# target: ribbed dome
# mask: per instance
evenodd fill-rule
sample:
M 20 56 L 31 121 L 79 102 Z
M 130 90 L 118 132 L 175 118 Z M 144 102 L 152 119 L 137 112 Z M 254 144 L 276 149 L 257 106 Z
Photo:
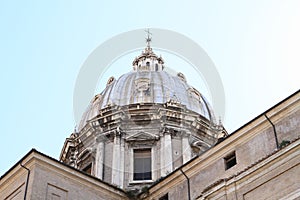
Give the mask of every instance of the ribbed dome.
M 197 113 L 211 121 L 212 123 L 216 124 L 216 123 L 213 111 L 204 96 L 194 88 L 188 85 L 184 76 L 182 73 L 178 73 L 177 76 L 173 76 L 164 71 L 164 63 L 163 59 L 155 54 L 150 46 L 150 41 L 149 37 L 147 41 L 147 46 L 140 56 L 136 57 L 133 62 L 133 71 L 123 75 L 117 80 L 113 76 L 108 80 L 107 85 L 103 92 L 95 96 L 88 107 L 82 118 L 78 128 L 79 131 L 85 126 L 87 122 L 101 113 L 99 111 L 109 105 L 115 105 L 122 106 L 139 103 L 153 103 L 162 104 L 170 101 L 174 101 L 183 105 L 188 109 Z
M 116 105 L 121 106 L 139 103 L 158 103 L 160 104 L 165 103 L 171 100 L 178 102 L 183 105 L 185 105 L 187 109 L 198 113 L 214 123 L 215 123 L 215 118 L 212 110 L 208 102 L 203 95 L 194 88 L 188 85 L 185 80 L 183 74 L 179 73 L 178 76 L 173 76 L 164 71 L 133 71 L 123 75 L 117 80 L 112 77 L 108 82 L 107 86 L 102 93 L 95 96 L 83 116 L 78 128 L 80 130 L 85 126 L 87 121 L 95 117 L 99 114 L 99 110 L 109 105 Z

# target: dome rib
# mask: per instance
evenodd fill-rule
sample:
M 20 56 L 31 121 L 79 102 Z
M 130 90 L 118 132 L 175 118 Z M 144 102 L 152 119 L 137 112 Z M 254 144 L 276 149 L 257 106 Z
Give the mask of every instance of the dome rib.
M 78 128 L 79 131 L 85 126 L 88 121 L 97 116 L 104 107 L 111 103 L 115 105 L 122 106 L 139 103 L 157 103 L 161 104 L 170 101 L 175 96 L 174 100 L 178 101 L 188 109 L 199 114 L 209 120 L 213 123 L 216 124 L 214 113 L 210 105 L 204 96 L 194 88 L 189 85 L 176 76 L 173 76 L 164 71 L 133 71 L 123 75 L 118 79 L 109 84 L 98 96 L 96 100 L 94 97 L 83 116 Z

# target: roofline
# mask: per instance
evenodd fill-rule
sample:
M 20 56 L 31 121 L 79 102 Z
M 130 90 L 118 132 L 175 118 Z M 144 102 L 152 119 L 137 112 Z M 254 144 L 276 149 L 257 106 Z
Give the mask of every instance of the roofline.
M 290 99 L 294 96 L 296 96 L 299 92 L 300 94 L 300 89 L 298 90 L 282 100 L 274 105 L 274 106 L 271 107 L 254 118 L 234 131 L 230 134 L 221 142 L 219 144 L 226 140 L 228 138 L 232 135 L 233 135 L 238 132 L 242 129 L 244 128 L 255 121 L 256 120 L 263 116 L 267 113 L 269 112 L 280 105 L 284 102 L 288 100 L 289 99 Z
M 1 180 L 7 175 L 15 168 L 24 160 L 28 157 L 33 153 L 35 153 L 39 154 L 39 155 L 51 160 L 52 161 L 57 162 L 55 163 L 60 164 L 70 169 L 80 173 L 83 175 L 93 179 L 104 184 L 117 190 L 121 192 L 126 196 L 127 196 L 126 192 L 123 190 L 113 185 L 103 181 L 100 179 L 96 177 L 79 170 L 62 162 L 45 154 L 38 151 L 34 148 L 33 148 L 24 156 L 15 164 L 7 171 L 0 177 L 0 181 Z
M 179 167 L 167 175 L 163 177 L 161 177 L 155 181 L 154 182 L 152 185 L 150 185 L 148 189 L 150 189 L 159 183 L 171 176 L 177 172 L 180 171 L 186 166 L 190 163 L 197 159 L 200 156 L 198 155 L 194 157 L 188 161 L 184 164 Z M 139 195 L 143 194 L 143 193 L 142 191 Z M 183 175 L 182 172 L 181 174 Z
M 40 152 L 33 148 L 6 172 L 0 177 L 0 180 L 6 176 L 9 173 L 26 158 L 32 153 L 36 153 L 49 159 L 59 164 L 61 164 L 72 170 L 74 170 L 82 174 L 111 187 L 125 194 L 126 195 L 125 191 L 115 186 L 101 180 L 94 176 L 85 173 L 68 165 L 57 160 L 47 155 Z M 234 131 L 229 135 L 221 142 L 216 145 L 216 146 L 223 142 L 232 135 L 236 134 L 238 132 L 259 118 L 263 116 L 267 113 L 280 105 L 284 102 L 300 93 L 300 89 L 295 92 L 282 100 L 262 113 L 257 116 L 239 128 Z M 190 163 L 197 159 L 200 156 L 198 155 L 193 158 L 166 176 L 159 179 L 151 185 L 148 189 L 152 188 L 153 187 L 162 181 L 174 174 L 178 171 L 186 166 Z M 212 150 L 215 146 L 211 148 Z M 141 195 L 142 193 L 138 194 Z
M 36 152 L 37 152 L 35 148 L 32 148 L 29 152 L 24 155 L 21 159 L 10 168 L 0 177 L 0 181 L 1 180 L 9 173 L 16 167 L 21 164 L 24 159 L 25 161 L 25 158 L 29 156 L 31 153 Z
M 281 104 L 294 96 L 296 96 L 299 92 L 300 94 L 300 89 L 298 90 L 282 100 L 273 106 L 257 116 L 230 134 L 222 141 L 211 148 L 209 150 L 214 148 L 218 145 L 222 143 L 228 138 L 232 135 L 236 134 L 238 132 L 242 129 L 250 124 L 259 118 L 263 116 L 267 113 Z M 157 184 L 161 182 L 167 178 L 171 176 L 182 169 L 190 163 L 197 159 L 201 155 L 198 155 L 196 156 L 184 164 L 180 166 L 180 167 L 173 171 L 171 173 L 164 177 L 162 177 L 153 183 L 148 189 L 150 189 L 157 185 Z M 207 151 L 203 153 L 205 154 Z M 142 193 L 138 194 L 141 195 Z M 202 153 L 201 157 L 203 155 Z
M 210 185 L 203 189 L 202 193 L 204 193 L 209 190 L 216 186 L 220 181 L 224 181 L 225 180 L 227 181 L 231 179 L 240 175 L 248 170 L 253 167 L 258 165 L 260 163 L 266 160 L 270 157 L 285 149 L 291 148 L 296 148 L 292 146 L 295 143 L 300 140 L 300 137 L 298 137 L 292 141 L 288 145 L 281 148 L 275 150 L 269 154 L 264 157 L 253 163 L 241 170 L 230 176 L 226 178 L 220 179 L 216 181 Z M 291 149 L 289 149 L 290 152 Z

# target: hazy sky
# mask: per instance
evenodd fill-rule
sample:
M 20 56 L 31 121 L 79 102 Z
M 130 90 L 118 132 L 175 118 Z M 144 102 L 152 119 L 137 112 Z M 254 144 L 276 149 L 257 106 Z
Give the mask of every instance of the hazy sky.
M 83 1 L 28 1 L 0 1 L 0 8 L 0 58 L 1 63 L 0 84 L 1 97 L 0 102 L 1 143 L 0 148 L 0 175 L 6 171 L 32 148 L 36 149 L 53 157 L 58 158 L 65 139 L 73 131 L 75 124 L 73 113 L 73 94 L 76 78 L 83 63 L 94 49 L 110 38 L 127 31 L 148 27 L 172 30 L 185 35 L 199 44 L 207 53 L 214 62 L 223 82 L 226 98 L 226 118 L 223 124 L 230 133 L 299 89 L 300 43 L 300 0 L 268 0 L 187 1 Z M 210 99 L 209 93 L 203 82 L 193 76 L 192 68 L 188 64 L 172 55 L 161 53 L 167 66 L 177 71 L 182 71 L 187 77 L 187 81 Z M 130 54 L 114 62 L 98 85 L 95 93 L 100 93 L 110 75 L 117 77 L 123 73 L 131 70 L 131 60 L 141 52 Z

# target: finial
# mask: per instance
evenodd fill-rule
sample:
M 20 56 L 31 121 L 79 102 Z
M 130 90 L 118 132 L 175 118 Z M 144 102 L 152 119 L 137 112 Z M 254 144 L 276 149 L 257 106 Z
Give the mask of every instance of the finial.
M 149 29 L 149 28 L 144 31 L 147 33 L 147 38 L 144 39 L 146 39 L 147 47 L 150 48 L 150 43 L 152 40 L 153 39 L 149 36 L 152 35 L 152 34 Z
M 221 127 L 222 123 L 222 119 L 220 115 L 219 117 L 219 124 Z
M 75 125 L 74 129 L 74 133 L 77 133 L 77 125 Z

